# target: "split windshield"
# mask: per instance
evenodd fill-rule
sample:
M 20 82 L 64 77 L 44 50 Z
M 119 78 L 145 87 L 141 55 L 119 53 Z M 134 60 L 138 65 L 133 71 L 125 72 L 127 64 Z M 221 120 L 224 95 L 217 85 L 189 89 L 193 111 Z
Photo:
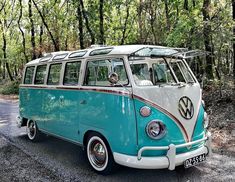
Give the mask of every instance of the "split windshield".
M 135 83 L 138 85 L 158 85 L 167 84 L 186 83 L 193 83 L 195 82 L 189 70 L 183 61 L 179 59 L 174 59 L 156 58 L 158 59 L 138 60 L 130 60 L 130 65 Z
M 145 47 L 131 54 L 129 61 L 135 83 L 138 85 L 155 85 L 172 84 L 170 85 L 185 83 L 185 84 L 190 83 L 194 83 L 195 81 L 187 65 L 183 60 L 177 57 L 181 57 L 181 53 L 182 49 L 173 48 L 155 47 Z

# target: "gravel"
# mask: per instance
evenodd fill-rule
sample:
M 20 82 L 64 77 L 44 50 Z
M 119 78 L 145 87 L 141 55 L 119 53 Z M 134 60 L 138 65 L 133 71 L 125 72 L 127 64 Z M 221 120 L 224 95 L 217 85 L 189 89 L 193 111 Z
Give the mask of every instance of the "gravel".
M 1 182 L 18 181 L 35 181 L 33 182 L 41 181 L 45 182 L 50 181 L 63 181 L 61 178 L 41 164 L 33 159 L 29 156 L 13 145 L 3 137 L 0 137 L 0 180 Z

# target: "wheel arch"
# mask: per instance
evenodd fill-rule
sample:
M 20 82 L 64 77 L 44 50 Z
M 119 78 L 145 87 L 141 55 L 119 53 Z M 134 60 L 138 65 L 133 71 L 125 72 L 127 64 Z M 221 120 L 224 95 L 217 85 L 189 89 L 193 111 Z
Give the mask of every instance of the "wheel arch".
M 22 118 L 22 122 L 21 126 L 24 127 L 22 126 L 27 126 L 28 119 L 24 117 Z
M 101 132 L 94 130 L 87 130 L 83 136 L 83 145 L 85 149 L 86 146 L 88 141 L 88 137 L 92 134 L 95 134 L 102 137 L 102 138 L 111 151 L 112 153 L 112 149 L 110 144 L 108 140 L 105 136 L 105 134 L 104 136 Z

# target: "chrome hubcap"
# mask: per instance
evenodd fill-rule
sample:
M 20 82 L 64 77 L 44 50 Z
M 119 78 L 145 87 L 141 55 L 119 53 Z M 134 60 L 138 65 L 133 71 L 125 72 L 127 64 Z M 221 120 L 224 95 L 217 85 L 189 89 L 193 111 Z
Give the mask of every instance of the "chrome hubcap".
M 106 152 L 104 147 L 100 141 L 96 140 L 92 142 L 89 148 L 89 152 L 92 163 L 97 167 L 101 168 L 105 165 L 106 157 Z
M 35 135 L 36 131 L 36 127 L 34 123 L 35 122 L 30 122 L 28 128 L 28 135 L 31 137 L 29 138 L 33 138 Z

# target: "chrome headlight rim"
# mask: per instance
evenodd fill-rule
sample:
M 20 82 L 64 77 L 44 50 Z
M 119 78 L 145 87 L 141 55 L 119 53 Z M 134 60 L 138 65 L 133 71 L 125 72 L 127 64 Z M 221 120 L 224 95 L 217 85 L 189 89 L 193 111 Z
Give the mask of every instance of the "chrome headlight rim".
M 152 139 L 157 140 L 161 139 L 165 136 L 167 132 L 165 124 L 160 120 L 151 120 L 146 126 L 146 128 L 145 128 L 147 136 L 151 138 Z M 160 126 L 160 130 L 158 135 L 155 136 L 151 135 L 150 131 L 149 133 L 150 126 L 154 124 L 155 123 L 156 123 Z

